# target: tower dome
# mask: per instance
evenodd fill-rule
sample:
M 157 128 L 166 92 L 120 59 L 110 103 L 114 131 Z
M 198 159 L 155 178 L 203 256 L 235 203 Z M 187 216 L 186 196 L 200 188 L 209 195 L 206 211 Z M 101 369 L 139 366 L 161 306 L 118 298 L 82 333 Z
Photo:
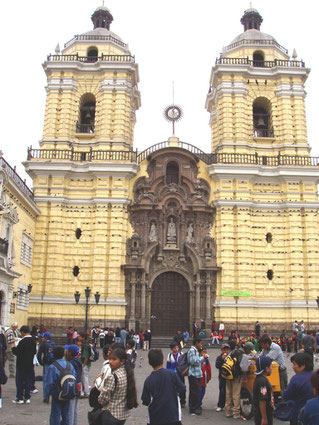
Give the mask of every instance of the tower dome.
M 113 17 L 108 8 L 103 5 L 104 6 L 100 6 L 96 9 L 91 17 L 91 19 L 94 25 L 94 29 L 100 28 L 104 28 L 108 30 L 110 29 L 110 25 L 113 21 Z

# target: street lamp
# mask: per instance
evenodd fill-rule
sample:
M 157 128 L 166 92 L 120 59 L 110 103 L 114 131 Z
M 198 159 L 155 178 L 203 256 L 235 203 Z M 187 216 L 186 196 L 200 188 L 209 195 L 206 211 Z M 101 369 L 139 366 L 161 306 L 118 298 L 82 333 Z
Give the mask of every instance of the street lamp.
M 88 325 L 88 319 L 89 301 L 90 296 L 91 292 L 91 288 L 87 287 L 86 287 L 85 291 L 84 289 L 86 301 L 85 302 L 85 334 L 87 333 Z M 80 299 L 80 297 L 81 295 L 79 291 L 76 291 L 74 294 L 75 302 L 78 306 Z M 98 291 L 94 294 L 96 306 L 98 304 L 99 304 L 100 297 L 100 293 Z

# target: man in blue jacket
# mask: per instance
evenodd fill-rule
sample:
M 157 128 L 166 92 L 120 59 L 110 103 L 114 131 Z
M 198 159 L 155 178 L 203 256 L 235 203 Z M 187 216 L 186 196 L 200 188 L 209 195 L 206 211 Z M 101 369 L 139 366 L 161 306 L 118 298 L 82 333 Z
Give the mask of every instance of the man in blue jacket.
M 50 425 L 61 425 L 61 423 L 64 425 L 70 425 L 69 416 L 69 407 L 70 401 L 62 401 L 58 400 L 58 391 L 59 393 L 58 383 L 60 375 L 60 372 L 57 367 L 53 364 L 51 364 L 48 369 L 47 377 L 47 381 L 49 393 L 52 397 L 51 409 L 50 418 Z M 64 346 L 56 346 L 53 350 L 53 355 L 54 359 L 62 368 L 66 368 L 68 362 L 63 359 L 64 355 Z M 70 373 L 76 376 L 76 373 L 71 363 L 70 366 Z
M 40 346 L 37 354 L 37 358 L 40 365 L 43 366 L 43 403 L 49 403 L 49 393 L 47 379 L 48 368 L 52 364 L 53 360 L 53 349 L 56 344 L 52 340 L 50 332 L 45 332 L 42 336 L 42 342 Z

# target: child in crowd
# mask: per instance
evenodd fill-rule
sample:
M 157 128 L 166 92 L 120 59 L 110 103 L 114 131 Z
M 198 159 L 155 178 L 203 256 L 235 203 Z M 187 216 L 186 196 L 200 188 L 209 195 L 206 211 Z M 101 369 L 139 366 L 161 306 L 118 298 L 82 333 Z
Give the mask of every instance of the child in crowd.
M 65 350 L 65 358 L 73 367 L 75 371 L 75 375 L 77 386 L 77 397 L 69 401 L 69 425 L 77 425 L 77 413 L 78 399 L 81 393 L 81 384 L 82 368 L 82 364 L 79 355 L 80 350 L 78 346 L 74 344 L 64 346 Z
M 256 367 L 257 369 L 255 373 L 257 375 L 254 383 L 253 392 L 254 417 L 255 421 L 255 425 L 261 425 L 263 424 L 272 425 L 273 421 L 274 399 L 272 387 L 267 377 L 271 375 L 272 371 L 272 358 L 265 356 L 259 356 L 256 361 Z
M 225 359 L 230 352 L 230 348 L 229 344 L 223 344 L 221 348 L 221 353 L 216 359 L 215 366 L 219 371 L 218 377 L 219 383 L 219 396 L 216 411 L 220 412 L 224 409 L 226 400 L 226 380 L 222 377 L 221 372 L 221 368 L 225 360 Z
M 127 361 L 131 368 L 133 369 L 135 368 L 136 356 L 137 356 L 136 353 L 135 347 L 134 349 L 135 344 L 134 340 L 131 339 L 127 341 L 126 346 Z
M 175 341 L 170 344 L 170 347 L 171 351 L 168 355 L 166 364 L 166 368 L 176 372 L 183 384 L 185 384 L 185 380 L 184 376 L 180 373 L 178 372 L 177 368 L 178 360 L 183 353 L 179 351 L 179 347 L 177 343 Z M 181 393 L 180 392 L 180 397 L 181 407 L 184 408 L 186 403 L 186 391 L 185 391 Z
M 205 395 L 206 389 L 206 387 L 208 383 L 211 379 L 211 367 L 208 356 L 207 358 L 206 356 L 205 359 L 201 366 L 202 374 L 202 378 L 200 378 L 200 407 L 202 406 L 202 402 Z M 199 355 L 203 357 L 205 353 L 206 355 L 206 350 L 201 349 L 203 350 L 199 350 Z
M 181 412 L 178 394 L 185 392 L 186 388 L 173 370 L 164 369 L 163 366 L 164 359 L 162 350 L 158 349 L 151 349 L 148 355 L 149 363 L 153 367 L 153 372 L 145 379 L 142 396 L 142 403 L 148 407 L 149 416 L 148 421 L 148 425 L 159 425 L 168 424 L 181 425 Z
M 127 356 L 125 350 L 121 348 L 113 348 L 109 356 L 109 362 L 112 372 L 105 380 L 103 388 L 98 398 L 98 402 L 102 407 L 102 412 L 99 423 L 102 425 L 114 424 L 123 425 L 130 414 L 130 410 L 137 407 L 137 399 L 134 375 L 133 371 L 127 363 Z
M 52 395 L 51 411 L 50 416 L 50 425 L 69 424 L 69 409 L 70 401 L 62 401 L 58 400 L 58 383 L 60 375 L 60 372 L 57 367 L 53 364 L 51 364 L 48 369 L 47 378 L 48 387 L 49 395 Z M 64 346 L 55 346 L 53 349 L 53 358 L 62 368 L 66 368 L 68 363 L 67 361 L 63 359 L 64 355 Z M 76 376 L 74 368 L 70 363 L 70 373 Z
M 299 419 L 302 425 L 319 425 L 319 369 L 312 373 L 311 378 L 311 383 L 313 390 L 314 398 L 308 400 L 305 406 L 301 411 Z

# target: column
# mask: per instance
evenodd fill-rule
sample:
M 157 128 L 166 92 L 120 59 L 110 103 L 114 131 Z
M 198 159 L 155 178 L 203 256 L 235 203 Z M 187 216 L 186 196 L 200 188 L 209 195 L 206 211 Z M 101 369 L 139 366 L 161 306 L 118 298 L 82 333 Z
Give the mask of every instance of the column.
M 212 286 L 211 277 L 209 273 L 207 277 L 206 288 L 206 320 L 205 318 L 206 323 L 206 327 L 209 325 L 212 319 L 211 310 L 211 288 Z
M 136 323 L 135 320 L 135 314 L 136 296 L 136 281 L 134 280 L 135 281 L 131 281 L 131 287 L 130 306 L 130 312 L 129 325 L 129 329 L 133 329 L 135 330 Z
M 196 321 L 200 321 L 200 287 L 201 283 L 200 280 L 200 276 L 201 275 L 197 274 L 197 279 L 195 283 L 195 319 Z

